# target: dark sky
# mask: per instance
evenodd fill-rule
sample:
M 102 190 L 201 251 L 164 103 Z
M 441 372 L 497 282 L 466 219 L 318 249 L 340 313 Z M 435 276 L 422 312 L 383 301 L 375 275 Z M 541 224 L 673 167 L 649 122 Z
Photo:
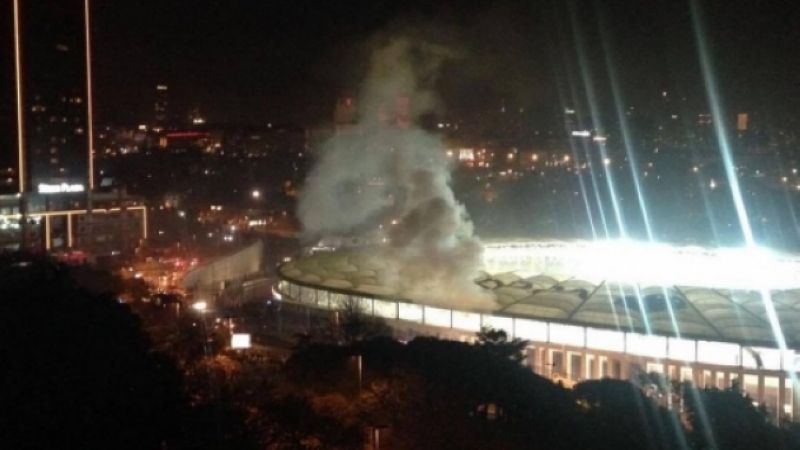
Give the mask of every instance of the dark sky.
M 575 36 L 582 38 L 589 67 L 600 99 L 608 99 L 603 38 L 613 54 L 611 59 L 628 103 L 647 106 L 665 89 L 685 95 L 702 108 L 703 92 L 687 0 L 523 1 L 429 1 L 193 0 L 119 0 L 93 2 L 96 101 L 99 120 L 136 123 L 151 116 L 154 86 L 159 82 L 169 84 L 172 111 L 183 114 L 196 105 L 213 121 L 263 123 L 267 121 L 289 121 L 309 124 L 329 119 L 335 97 L 358 89 L 370 43 L 376 34 L 411 34 L 456 47 L 464 56 L 447 67 L 439 86 L 444 106 L 457 113 L 504 103 L 538 109 L 559 108 L 559 87 L 563 92 L 580 79 Z M 730 109 L 755 110 L 775 116 L 798 110 L 800 88 L 800 11 L 795 2 L 778 0 L 700 0 L 722 92 Z

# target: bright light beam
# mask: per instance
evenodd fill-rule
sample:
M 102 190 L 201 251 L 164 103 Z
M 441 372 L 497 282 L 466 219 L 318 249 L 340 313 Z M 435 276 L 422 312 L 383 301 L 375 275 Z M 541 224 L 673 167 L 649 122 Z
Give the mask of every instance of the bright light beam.
M 604 51 L 606 69 L 608 73 L 613 99 L 622 137 L 622 142 L 625 149 L 628 165 L 632 177 L 640 211 L 645 228 L 647 238 L 649 242 L 656 242 L 654 233 L 651 224 L 643 187 L 638 172 L 636 153 L 630 137 L 630 130 L 624 110 L 624 101 L 619 87 L 617 74 L 612 62 L 611 54 L 612 49 L 608 42 L 601 14 L 599 22 L 602 44 Z M 668 289 L 662 285 L 661 289 L 666 301 L 666 306 L 673 330 L 679 339 L 681 335 L 680 328 L 672 306 Z M 639 290 L 637 284 L 637 297 L 640 297 Z
M 726 175 L 736 212 L 747 248 L 755 249 L 756 245 L 737 175 L 734 161 L 729 142 L 716 81 L 713 75 L 714 71 L 706 40 L 704 30 L 700 18 L 700 10 L 697 0 L 690 1 L 693 26 L 707 98 L 711 111 L 714 128 L 725 169 Z M 785 339 L 769 289 L 765 287 L 760 289 L 767 317 L 777 344 L 782 353 L 786 353 L 787 347 Z

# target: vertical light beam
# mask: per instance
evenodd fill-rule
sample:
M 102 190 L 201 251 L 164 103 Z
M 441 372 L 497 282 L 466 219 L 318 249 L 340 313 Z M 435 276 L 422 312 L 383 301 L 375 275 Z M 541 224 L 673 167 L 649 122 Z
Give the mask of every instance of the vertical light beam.
M 94 165 L 93 161 L 94 153 L 93 122 L 93 107 L 92 84 L 91 57 L 90 9 L 90 4 L 89 0 L 84 0 L 85 32 L 86 73 L 87 99 L 87 122 L 88 144 L 88 173 L 89 191 L 93 191 L 94 187 Z
M 26 187 L 24 141 L 22 80 L 20 37 L 21 33 L 20 29 L 19 10 L 19 0 L 13 0 L 14 48 L 16 86 L 17 118 L 18 168 L 18 185 L 19 193 L 25 193 Z
M 693 26 L 707 98 L 712 115 L 713 124 L 724 166 L 726 175 L 736 212 L 739 221 L 746 247 L 751 250 L 757 248 L 742 194 L 734 161 L 729 142 L 717 86 L 713 73 L 713 66 L 706 41 L 700 15 L 700 9 L 697 0 L 692 0 L 690 4 Z M 766 287 L 759 290 L 761 295 L 768 321 L 772 329 L 773 335 L 782 353 L 786 352 L 787 346 L 775 307 L 771 297 L 771 292 Z

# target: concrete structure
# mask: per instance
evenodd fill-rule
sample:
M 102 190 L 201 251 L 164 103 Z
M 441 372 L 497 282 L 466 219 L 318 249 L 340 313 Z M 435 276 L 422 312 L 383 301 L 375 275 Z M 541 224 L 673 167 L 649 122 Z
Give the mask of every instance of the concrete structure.
M 607 377 L 629 379 L 644 373 L 657 372 L 673 380 L 692 381 L 695 385 L 724 388 L 736 382 L 756 403 L 763 404 L 772 415 L 798 420 L 800 416 L 796 375 L 800 367 L 800 289 L 794 284 L 799 282 L 800 259 L 758 250 L 713 250 L 619 243 L 510 242 L 487 245 L 483 264 L 494 273 L 482 273 L 475 281 L 494 296 L 494 303 L 481 310 L 469 310 L 450 305 L 410 298 L 391 286 L 381 285 L 389 266 L 368 249 L 320 253 L 282 265 L 280 271 L 281 280 L 274 293 L 284 301 L 335 311 L 344 299 L 358 300 L 367 314 L 386 319 L 403 337 L 425 334 L 470 341 L 483 326 L 505 330 L 511 337 L 529 340 L 527 364 L 537 373 L 568 385 L 586 379 Z M 786 347 L 775 340 L 775 330 L 784 335 Z M 777 314 L 778 324 L 770 322 L 770 309 Z
M 197 298 L 201 298 L 217 306 L 230 306 L 230 302 L 237 303 L 254 298 L 259 292 L 263 296 L 268 295 L 269 285 L 263 280 L 264 258 L 264 246 L 262 241 L 257 241 L 232 254 L 214 260 L 206 264 L 201 265 L 187 272 L 183 280 L 183 288 Z

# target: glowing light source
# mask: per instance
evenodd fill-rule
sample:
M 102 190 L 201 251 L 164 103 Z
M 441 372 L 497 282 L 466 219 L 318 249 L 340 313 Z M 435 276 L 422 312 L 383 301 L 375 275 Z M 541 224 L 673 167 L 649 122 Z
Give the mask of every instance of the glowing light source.
M 18 167 L 18 172 L 17 176 L 18 180 L 19 192 L 25 192 L 26 188 L 25 181 L 25 172 L 24 139 L 23 112 L 22 84 L 21 63 L 20 36 L 19 7 L 19 0 L 14 0 L 13 5 L 14 41 L 15 74 L 16 82 L 17 117 Z
M 704 249 L 699 247 L 676 247 L 665 244 L 626 240 L 601 240 L 580 242 L 527 242 L 489 243 L 485 245 L 483 259 L 484 269 L 491 273 L 514 272 L 524 276 L 546 273 L 550 276 L 568 278 L 572 277 L 598 283 L 602 281 L 660 286 L 696 286 L 732 289 L 755 289 L 765 286 L 771 289 L 785 289 L 800 288 L 800 258 L 777 253 L 758 247 Z
M 231 337 L 231 349 L 247 349 L 251 348 L 251 335 L 248 333 L 233 333 Z
M 81 184 L 70 184 L 66 183 L 54 184 L 40 183 L 37 187 L 38 193 L 45 194 L 64 193 L 68 193 L 83 192 L 85 187 Z
M 86 65 L 86 73 L 87 77 L 86 81 L 87 91 L 87 118 L 88 140 L 88 173 L 89 189 L 94 190 L 94 164 L 93 160 L 94 152 L 93 125 L 93 108 L 92 85 L 91 58 L 91 44 L 90 21 L 90 7 L 89 0 L 84 0 L 85 26 L 85 43 Z

